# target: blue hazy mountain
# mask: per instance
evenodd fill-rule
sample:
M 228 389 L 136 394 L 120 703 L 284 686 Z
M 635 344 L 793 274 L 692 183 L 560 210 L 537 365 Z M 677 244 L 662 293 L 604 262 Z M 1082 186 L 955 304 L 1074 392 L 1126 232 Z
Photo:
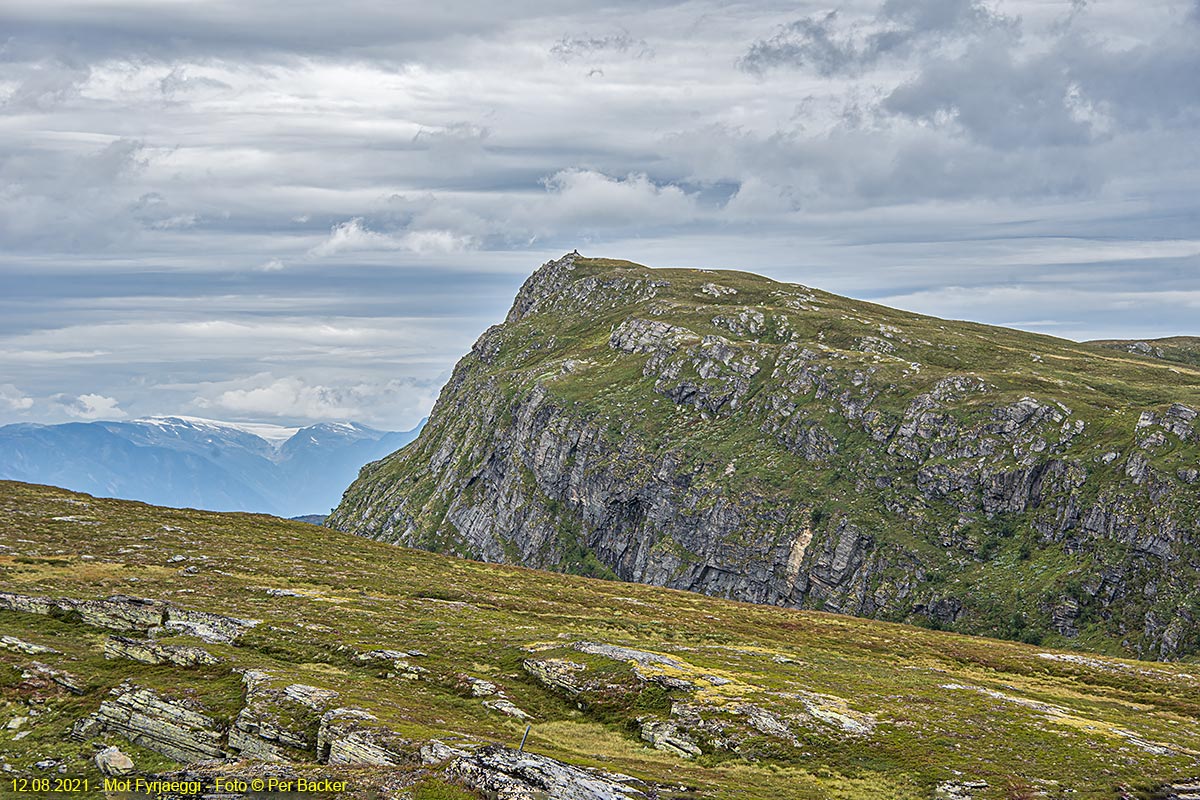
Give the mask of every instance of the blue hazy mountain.
M 0 478 L 53 485 L 97 495 L 138 500 L 159 505 L 233 511 L 252 511 L 287 516 L 328 513 L 364 464 L 381 458 L 415 439 L 421 426 L 406 432 L 388 432 L 353 423 L 323 423 L 301 428 L 226 422 L 188 417 L 153 417 L 126 422 L 95 422 L 52 425 L 14 424 L 0 427 Z

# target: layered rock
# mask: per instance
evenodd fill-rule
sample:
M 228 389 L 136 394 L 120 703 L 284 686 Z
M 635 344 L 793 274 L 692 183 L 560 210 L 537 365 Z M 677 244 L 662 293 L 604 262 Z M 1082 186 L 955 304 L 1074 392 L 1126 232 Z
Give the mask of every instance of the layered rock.
M 376 724 L 377 718 L 368 712 L 352 708 L 336 708 L 322 715 L 317 741 L 318 754 L 321 761 L 330 764 L 392 766 L 403 766 L 420 763 L 420 745 Z
M 763 739 L 798 748 L 800 733 L 807 731 L 838 739 L 855 739 L 870 734 L 877 724 L 875 717 L 853 710 L 846 699 L 812 692 L 784 691 L 716 675 L 679 657 L 600 642 L 582 640 L 558 647 L 539 647 L 535 656 L 522 661 L 526 672 L 549 690 L 565 697 L 582 709 L 621 707 L 661 710 L 636 717 L 640 738 L 656 748 L 682 758 L 691 758 L 707 751 L 725 750 L 753 757 Z M 598 656 L 583 663 L 560 657 L 563 651 Z
M 218 664 L 220 659 L 201 648 L 187 645 L 166 645 L 150 640 L 141 640 L 118 636 L 111 636 L 106 639 L 104 646 L 104 657 L 112 659 L 126 659 L 148 664 L 168 664 L 185 667 Z
M 499 800 L 538 800 L 549 797 L 558 800 L 648 800 L 643 782 L 628 776 L 572 766 L 548 757 L 494 745 L 458 757 L 447 767 L 446 772 L 475 789 Z
M 303 684 L 292 684 L 279 688 L 272 687 L 270 675 L 262 670 L 248 670 L 242 675 L 246 690 L 246 703 L 231 725 L 228 736 L 228 748 L 242 757 L 273 761 L 315 761 L 318 754 L 318 732 L 322 713 L 338 695 L 335 691 Z
M 232 643 L 246 631 L 260 624 L 261 620 L 241 619 L 215 613 L 182 608 L 159 600 L 119 595 L 97 600 L 78 600 L 70 598 L 51 598 L 0 592 L 0 610 L 47 615 L 56 615 L 76 619 L 85 624 L 100 628 L 129 632 L 154 633 L 164 630 L 174 633 L 192 635 L 212 643 Z
M 193 635 L 207 642 L 220 643 L 230 643 L 235 641 L 247 630 L 260 624 L 261 620 L 241 619 L 209 612 L 190 610 L 171 606 L 166 609 L 164 625 L 169 631 Z
M 163 697 L 149 689 L 126 683 L 112 690 L 109 697 L 102 702 L 94 720 L 100 729 L 120 735 L 134 743 L 178 761 L 187 762 L 213 758 L 223 758 L 227 755 L 223 745 L 225 731 L 218 721 L 189 702 Z
M 5 635 L 0 637 L 0 648 L 18 652 L 29 655 L 50 654 L 57 654 L 59 651 L 51 647 L 25 641 L 13 636 Z
M 49 598 L 6 593 L 0 593 L 0 610 L 6 610 L 46 615 L 74 616 L 84 623 L 92 626 L 123 631 L 145 631 L 163 624 L 167 604 L 150 599 L 117 595 L 97 600 L 76 600 L 68 598 Z

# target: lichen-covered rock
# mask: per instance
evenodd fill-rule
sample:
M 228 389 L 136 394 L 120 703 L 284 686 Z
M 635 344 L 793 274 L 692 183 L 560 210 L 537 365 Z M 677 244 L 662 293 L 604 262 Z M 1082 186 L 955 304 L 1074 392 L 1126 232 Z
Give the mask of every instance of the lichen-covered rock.
M 214 613 L 184 609 L 172 606 L 167 609 L 163 625 L 169 630 L 196 636 L 204 641 L 216 643 L 233 643 L 247 630 L 260 624 L 262 620 L 241 619 Z
M 580 678 L 580 673 L 586 670 L 586 666 L 566 659 L 547 658 L 543 659 L 526 659 L 522 661 L 522 668 L 533 677 L 548 688 L 559 690 L 571 695 L 577 694 L 585 689 L 585 685 Z
M 610 800 L 649 800 L 645 784 L 627 776 L 576 767 L 548 757 L 498 746 L 488 746 L 454 760 L 446 768 L 446 773 L 497 800 Z
M 85 624 L 117 630 L 144 631 L 162 624 L 166 607 L 165 603 L 150 599 L 117 595 L 101 600 L 87 600 L 76 603 L 74 608 L 80 615 Z
M 259 624 L 260 620 L 242 619 L 214 613 L 181 608 L 158 600 L 120 595 L 94 600 L 79 600 L 68 598 L 49 598 L 0 592 L 0 610 L 47 615 L 55 614 L 74 618 L 87 625 L 117 631 L 151 633 L 164 629 L 176 633 L 192 635 L 212 643 L 232 643 L 247 630 Z
M 103 775 L 113 777 L 120 777 L 132 774 L 135 769 L 134 763 L 130 757 L 114 746 L 109 746 L 98 752 L 93 759 L 97 768 Z
M 166 604 L 150 599 L 118 595 L 96 600 L 76 600 L 68 598 L 49 598 L 6 593 L 0 593 L 0 609 L 45 615 L 56 614 L 69 616 L 74 615 L 85 624 L 121 631 L 147 630 L 163 623 Z
M 985 781 L 960 780 L 944 782 L 935 787 L 934 800 L 973 800 L 977 793 L 987 789 L 989 784 Z
M 330 764 L 393 766 L 401 766 L 420 763 L 420 747 L 415 743 L 377 725 L 375 716 L 359 709 L 339 708 L 325 713 L 321 718 L 317 742 L 318 757 L 321 762 Z
M 1164 800 L 1197 800 L 1200 796 L 1200 777 L 1193 779 L 1181 781 L 1162 787 L 1155 793 L 1155 797 Z
M 271 675 L 261 670 L 248 670 L 242 674 L 246 690 L 246 703 L 231 725 L 228 736 L 228 746 L 230 751 L 243 757 L 274 761 L 316 760 L 318 756 L 321 716 L 339 695 L 335 691 L 304 684 L 291 684 L 278 688 L 272 685 Z
M 102 702 L 95 718 L 102 729 L 120 735 L 138 745 L 183 762 L 226 757 L 223 745 L 225 730 L 221 724 L 190 702 L 163 697 L 149 689 L 126 683 L 110 691 L 110 696 Z
M 76 676 L 64 670 L 54 669 L 43 663 L 35 661 L 29 664 L 23 671 L 23 679 L 41 679 L 46 680 L 75 694 L 84 694 L 84 686 L 81 680 Z
M 530 714 L 526 712 L 504 697 L 499 697 L 492 699 L 483 701 L 482 705 L 487 708 L 497 711 L 507 716 L 522 720 L 527 720 L 532 718 Z
M 13 636 L 5 635 L 0 636 L 0 648 L 18 652 L 29 655 L 54 654 L 58 653 L 59 651 L 51 647 L 25 641 Z
M 472 697 L 487 697 L 499 694 L 499 687 L 493 682 L 465 675 L 460 677 L 460 683 L 465 684 Z
M 24 595 L 6 592 L 0 592 L 0 609 L 17 612 L 44 615 L 48 615 L 56 611 L 68 612 L 74 608 L 74 602 L 65 605 L 51 598 Z
M 290 761 L 305 757 L 316 758 L 316 741 L 303 724 L 282 724 L 277 714 L 272 714 L 265 703 L 256 703 L 241 710 L 231 726 L 228 736 L 228 747 L 231 752 L 243 757 L 272 761 Z
M 358 653 L 354 656 L 356 661 L 366 663 L 374 661 L 397 661 L 407 659 L 410 654 L 406 651 L 386 649 L 379 649 L 370 651 Z
M 684 758 L 690 758 L 701 754 L 701 750 L 697 744 L 679 730 L 676 724 L 672 721 L 650 720 L 642 723 L 640 731 L 642 739 L 652 744 L 655 748 L 669 752 Z
M 183 645 L 166 645 L 150 640 L 140 640 L 118 636 L 110 636 L 104 643 L 104 658 L 115 659 L 126 659 L 148 664 L 171 664 L 177 666 L 190 667 L 220 663 L 221 659 L 198 647 Z

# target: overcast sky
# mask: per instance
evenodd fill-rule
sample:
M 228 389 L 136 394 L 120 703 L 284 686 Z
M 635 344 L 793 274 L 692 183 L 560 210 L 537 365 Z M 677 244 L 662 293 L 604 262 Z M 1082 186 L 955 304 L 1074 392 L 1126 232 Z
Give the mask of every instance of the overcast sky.
M 291 423 L 346 418 L 394 429 L 412 427 L 429 409 L 450 368 L 485 327 L 499 320 L 528 271 L 565 251 L 632 259 L 649 265 L 744 269 L 926 313 L 1010 325 L 1076 339 L 1200 333 L 1200 0 L 867 1 L 844 4 L 745 2 L 313 2 L 306 0 L 5 0 L 0 5 L 0 423 L 178 414 Z

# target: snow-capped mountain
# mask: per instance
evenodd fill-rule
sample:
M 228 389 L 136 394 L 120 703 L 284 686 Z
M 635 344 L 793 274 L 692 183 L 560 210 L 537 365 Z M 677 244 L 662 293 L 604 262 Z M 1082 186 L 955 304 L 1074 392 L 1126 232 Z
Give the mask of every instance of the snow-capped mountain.
M 182 416 L 160 416 L 125 422 L 96 422 L 53 425 L 17 424 L 0 427 L 0 478 L 56 485 L 68 489 L 171 506 L 270 513 L 285 516 L 328 513 L 364 464 L 389 454 L 416 438 L 421 426 L 406 432 L 388 432 L 349 422 L 322 423 L 301 428 L 265 424 L 229 422 Z

